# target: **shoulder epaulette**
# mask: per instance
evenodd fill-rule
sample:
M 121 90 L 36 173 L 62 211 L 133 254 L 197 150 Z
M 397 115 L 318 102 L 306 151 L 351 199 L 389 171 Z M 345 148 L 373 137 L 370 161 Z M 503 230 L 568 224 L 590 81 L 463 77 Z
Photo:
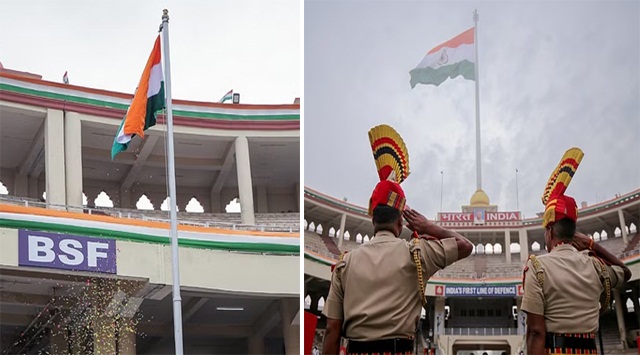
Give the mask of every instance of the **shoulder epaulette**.
M 535 255 L 531 255 L 530 254 L 529 259 L 531 261 L 534 272 L 536 276 L 536 278 L 540 286 L 543 287 L 544 283 L 544 272 L 542 268 L 541 264 L 537 257 Z
M 597 269 L 600 274 L 601 279 L 603 280 L 604 292 L 604 297 L 601 297 L 600 302 L 601 306 L 600 313 L 604 313 L 607 309 L 611 301 L 611 293 L 612 293 L 610 276 L 608 270 L 607 270 L 605 261 L 600 258 L 596 256 L 591 256 L 593 261 L 597 265 Z

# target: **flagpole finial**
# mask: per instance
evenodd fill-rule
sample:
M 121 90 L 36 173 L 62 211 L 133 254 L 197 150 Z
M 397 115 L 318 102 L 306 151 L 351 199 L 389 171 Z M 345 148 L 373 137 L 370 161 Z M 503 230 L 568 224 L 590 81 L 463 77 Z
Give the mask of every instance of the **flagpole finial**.
M 473 19 L 476 24 L 479 20 L 479 16 L 476 8 L 475 10 L 474 8 Z
M 163 9 L 163 13 L 162 18 L 163 22 L 166 21 L 170 20 L 169 19 L 168 13 L 168 9 Z

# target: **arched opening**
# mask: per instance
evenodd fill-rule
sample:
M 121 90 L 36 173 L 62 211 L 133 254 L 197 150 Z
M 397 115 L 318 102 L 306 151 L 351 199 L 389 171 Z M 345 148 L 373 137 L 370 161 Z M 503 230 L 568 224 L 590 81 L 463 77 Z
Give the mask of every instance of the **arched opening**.
M 599 232 L 595 232 L 593 235 L 594 242 L 595 241 L 599 241 L 601 240 L 600 235 L 600 233 Z
M 304 300 L 304 309 L 309 310 L 310 308 L 311 303 L 311 299 L 310 295 L 307 295 Z
M 165 211 L 169 211 L 170 209 L 170 199 L 168 196 L 163 202 L 160 207 L 160 210 Z M 180 211 L 179 206 L 176 205 L 176 211 Z
M 185 208 L 186 212 L 193 213 L 204 213 L 204 209 L 200 202 L 199 202 L 195 196 L 193 197 L 192 197 L 188 203 Z
M 82 204 L 83 206 L 87 206 L 88 204 L 88 200 L 86 195 L 83 191 L 82 198 Z
M 350 235 L 349 231 L 345 231 L 343 237 L 343 239 L 348 240 L 350 240 Z
M 43 203 L 44 202 L 46 201 L 46 191 L 44 191 L 41 198 Z
M 485 246 L 485 254 L 493 254 L 493 245 L 489 243 L 488 242 Z
M 510 246 L 510 253 L 520 253 L 520 247 L 519 243 L 511 243 Z
M 316 230 L 317 233 L 322 235 L 323 231 L 323 226 L 320 224 L 318 224 Z
M 608 235 L 608 234 L 604 229 L 601 233 L 601 240 L 607 240 L 609 236 Z
M 0 181 L 0 194 L 4 195 L 8 195 L 9 192 L 6 186 Z
M 369 236 L 367 235 L 366 234 L 363 240 L 363 243 L 369 242 L 370 240 Z
M 308 229 L 308 223 L 306 219 L 303 219 L 303 221 L 304 229 Z
M 616 227 L 615 231 L 614 229 L 614 237 L 620 237 L 622 236 L 622 232 L 620 228 L 619 227 Z
M 318 311 L 322 311 L 324 307 L 325 300 L 324 297 L 321 297 L 318 302 L 318 306 L 317 309 Z
M 637 232 L 637 228 L 635 224 L 636 223 L 631 223 L 630 227 L 629 228 L 630 233 L 635 233 Z
M 241 206 L 238 198 L 233 198 L 225 207 L 226 214 L 227 213 L 241 213 Z
M 476 247 L 474 244 L 472 248 L 472 254 L 471 252 L 472 255 L 476 254 Z
M 531 248 L 532 251 L 540 251 L 541 245 L 536 241 L 532 243 Z
M 496 254 L 502 254 L 502 248 L 501 244 L 497 243 L 493 246 L 493 253 Z
M 150 200 L 146 195 L 147 194 L 143 194 L 138 200 L 136 203 L 136 208 L 139 210 L 154 210 L 154 207 Z M 98 205 L 96 201 L 96 206 Z
M 94 206 L 99 207 L 104 207 L 113 208 L 114 204 L 110 197 L 105 191 L 101 191 L 94 200 Z
M 476 247 L 476 253 L 479 254 L 484 254 L 485 252 L 485 248 L 482 244 L 478 244 Z
M 315 231 L 316 227 L 315 229 L 315 224 L 314 222 L 310 222 L 308 226 L 308 230 L 311 231 Z
M 362 238 L 362 236 L 359 232 L 356 236 L 356 242 L 358 243 L 362 243 L 363 236 Z
M 331 237 L 335 237 L 336 235 L 336 229 L 333 227 L 332 226 L 329 230 L 328 235 Z
M 631 298 L 628 298 L 626 304 L 627 311 L 628 313 L 632 313 L 636 310 L 635 309 L 633 302 Z

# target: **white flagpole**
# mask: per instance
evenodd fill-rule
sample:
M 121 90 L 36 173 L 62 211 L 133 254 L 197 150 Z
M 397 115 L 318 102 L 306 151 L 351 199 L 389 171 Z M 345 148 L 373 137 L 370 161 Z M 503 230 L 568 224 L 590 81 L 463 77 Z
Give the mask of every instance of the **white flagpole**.
M 481 159 L 481 148 L 480 125 L 479 98 L 479 78 L 478 43 L 478 24 L 479 16 L 476 8 L 474 11 L 473 19 L 475 24 L 474 27 L 474 36 L 475 58 L 475 66 L 474 70 L 475 74 L 475 91 L 476 125 L 476 154 L 477 176 L 477 190 L 482 189 Z
M 169 45 L 169 21 L 168 10 L 164 8 L 162 18 L 163 54 L 165 65 L 165 79 L 166 109 L 167 139 L 167 150 L 168 176 L 170 208 L 172 259 L 173 289 L 173 310 L 175 353 L 179 355 L 183 355 L 182 315 L 180 289 L 179 254 L 177 228 L 176 191 L 175 180 L 175 167 L 172 108 Z

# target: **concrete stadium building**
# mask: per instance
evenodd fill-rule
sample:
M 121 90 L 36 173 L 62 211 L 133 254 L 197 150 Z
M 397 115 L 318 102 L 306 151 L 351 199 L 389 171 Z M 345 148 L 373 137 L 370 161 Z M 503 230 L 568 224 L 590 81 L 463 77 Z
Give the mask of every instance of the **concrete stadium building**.
M 428 339 L 423 345 L 437 354 L 469 355 L 486 353 L 490 355 L 516 354 L 525 349 L 525 314 L 519 310 L 522 297 L 522 269 L 528 255 L 546 253 L 541 218 L 523 219 L 518 211 L 500 212 L 481 189 L 472 196 L 469 204 L 461 207 L 462 212 L 439 213 L 436 223 L 454 230 L 469 239 L 475 245 L 473 254 L 436 273 L 428 282 L 426 292 L 428 299 L 427 321 L 430 329 L 425 335 Z M 601 316 L 600 325 L 607 354 L 636 354 L 636 339 L 640 334 L 640 233 L 640 189 L 588 207 L 584 202 L 579 212 L 578 230 L 590 235 L 599 243 L 622 259 L 633 272 L 631 279 L 621 290 L 614 292 L 613 307 Z M 366 207 L 359 206 L 305 187 L 304 194 L 304 284 L 305 310 L 314 313 L 319 317 L 316 343 L 320 348 L 326 320 L 320 313 L 329 290 L 331 275 L 330 266 L 336 263 L 340 253 L 355 249 L 374 235 L 372 223 Z M 411 238 L 406 228 L 402 237 Z
M 0 67 L 0 182 L 9 193 L 0 195 L 0 354 L 50 353 L 61 354 L 173 354 L 172 269 L 168 213 L 159 209 L 167 197 L 164 115 L 158 114 L 158 124 L 146 132 L 144 139 L 135 138 L 127 150 L 111 161 L 110 152 L 113 139 L 133 95 L 46 81 L 41 76 Z M 181 289 L 185 353 L 270 354 L 299 353 L 300 206 L 299 201 L 300 104 L 292 99 L 292 104 L 274 105 L 226 104 L 173 100 Z M 238 198 L 241 213 L 225 213 L 225 206 Z M 96 207 L 97 196 L 108 196 L 114 207 Z M 153 205 L 153 210 L 138 210 L 135 205 L 142 199 Z M 186 213 L 187 204 L 199 204 L 203 213 Z

